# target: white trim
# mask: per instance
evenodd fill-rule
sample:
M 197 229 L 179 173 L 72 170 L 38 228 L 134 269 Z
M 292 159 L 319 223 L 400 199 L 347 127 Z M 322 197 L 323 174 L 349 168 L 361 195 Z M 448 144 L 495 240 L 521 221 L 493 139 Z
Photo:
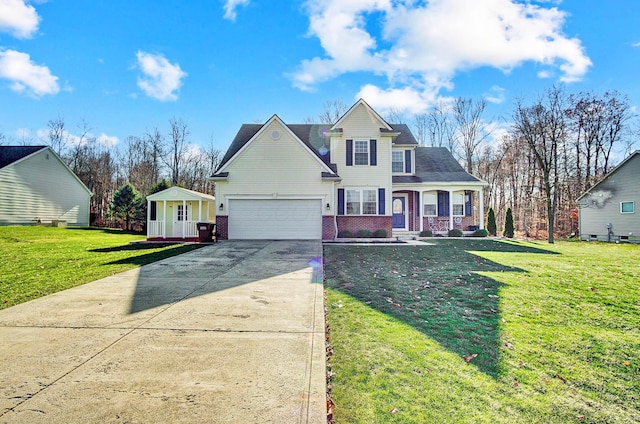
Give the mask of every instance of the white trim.
M 390 131 L 394 130 L 378 113 L 361 98 L 353 105 L 347 111 L 330 129 L 330 131 L 333 131 L 340 127 L 342 123 L 359 105 L 363 105 L 373 116 L 383 124 L 384 128 Z
M 409 223 L 408 211 L 409 209 L 409 202 L 408 193 L 392 193 L 391 200 L 391 216 L 393 217 L 394 214 L 393 209 L 393 199 L 399 197 L 404 197 L 405 200 L 404 205 L 404 224 L 405 224 L 403 228 L 400 228 L 392 227 L 392 230 L 403 230 L 407 231 L 409 227 L 408 225 Z
M 378 215 L 379 209 L 379 200 L 378 196 L 380 187 L 344 187 L 345 192 L 344 203 L 344 216 L 374 216 Z M 348 191 L 356 191 L 360 192 L 360 214 L 351 214 L 347 213 L 347 206 L 348 202 L 347 199 L 348 195 Z M 363 213 L 364 205 L 364 198 L 363 191 L 374 191 L 375 195 L 375 212 L 370 214 L 368 212 L 367 214 Z
M 635 212 L 635 201 L 620 201 L 620 213 L 623 214 L 634 214 Z M 628 212 L 624 212 L 623 209 L 623 204 L 631 204 L 632 207 L 632 211 Z
M 298 137 L 294 133 L 275 113 L 233 156 L 219 169 L 215 172 L 218 174 L 226 171 L 230 165 L 232 163 L 257 139 L 264 133 L 271 124 L 275 122 L 281 125 L 293 139 L 301 145 L 305 151 L 329 173 L 334 174 L 336 173 L 325 163 Z

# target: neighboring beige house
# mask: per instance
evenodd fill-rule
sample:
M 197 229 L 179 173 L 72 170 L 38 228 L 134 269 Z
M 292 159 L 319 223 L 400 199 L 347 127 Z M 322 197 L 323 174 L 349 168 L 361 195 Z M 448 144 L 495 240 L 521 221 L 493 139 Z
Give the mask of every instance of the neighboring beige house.
M 286 124 L 276 114 L 264 124 L 243 124 L 211 179 L 216 182 L 216 215 L 217 231 L 222 239 L 334 239 L 346 231 L 355 233 L 359 230 L 385 230 L 388 236 L 418 232 L 429 229 L 437 233 L 446 233 L 451 227 L 470 232 L 483 226 L 482 190 L 487 184 L 466 172 L 445 148 L 420 147 L 405 124 L 389 124 L 364 101 L 359 99 L 335 125 Z
M 0 225 L 22 225 L 38 223 L 77 226 L 88 226 L 90 218 L 90 200 L 92 193 L 52 149 L 46 146 L 0 146 Z
M 577 199 L 579 206 L 579 231 L 581 240 L 620 241 L 629 241 L 640 242 L 640 213 L 636 210 L 640 203 L 640 150 L 633 153 L 610 172 L 607 176 L 584 193 Z
M 147 196 L 147 240 L 184 240 L 193 241 L 198 240 L 199 234 L 198 223 L 215 223 L 215 198 L 216 197 L 175 186 Z

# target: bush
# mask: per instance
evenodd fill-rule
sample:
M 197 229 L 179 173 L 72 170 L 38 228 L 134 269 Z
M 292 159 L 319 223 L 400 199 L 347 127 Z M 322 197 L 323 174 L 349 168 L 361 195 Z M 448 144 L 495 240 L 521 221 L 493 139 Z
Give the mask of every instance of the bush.
M 510 238 L 514 238 L 514 226 L 513 213 L 511 207 L 509 207 L 506 212 L 505 218 L 505 222 L 504 227 L 503 236 Z
M 462 237 L 463 235 L 462 231 L 459 229 L 458 229 L 455 228 L 448 231 L 448 236 L 451 237 Z
M 351 231 L 347 230 L 340 230 L 338 234 L 338 238 L 353 238 L 354 236 L 354 235 Z
M 357 231 L 357 238 L 370 238 L 372 237 L 372 233 L 370 230 L 362 229 Z
M 378 229 L 373 232 L 373 237 L 376 238 L 387 238 L 387 231 L 384 229 Z
M 489 234 L 487 230 L 485 229 L 479 229 L 475 231 L 474 232 L 472 236 L 475 237 L 487 237 Z
M 420 237 L 433 237 L 433 233 L 432 230 L 424 230 L 419 233 Z
M 495 213 L 493 209 L 494 208 L 489 208 L 487 217 L 487 221 L 486 230 L 487 228 L 489 234 L 493 236 L 496 236 L 497 229 Z

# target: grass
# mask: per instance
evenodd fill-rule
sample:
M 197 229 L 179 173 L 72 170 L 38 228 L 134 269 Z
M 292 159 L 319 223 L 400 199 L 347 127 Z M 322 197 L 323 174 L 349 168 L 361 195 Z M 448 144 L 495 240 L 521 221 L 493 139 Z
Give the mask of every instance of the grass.
M 391 245 L 385 246 L 325 246 L 325 265 L 328 315 L 333 353 L 329 362 L 336 423 L 619 423 L 640 422 L 640 246 L 593 243 L 529 243 L 468 240 L 435 240 L 432 246 Z
M 131 241 L 144 240 L 144 236 L 107 229 L 81 229 L 26 226 L 22 227 L 0 227 L 0 309 L 5 308 L 43 296 L 137 267 L 198 248 L 197 245 L 163 244 L 140 244 L 130 245 Z

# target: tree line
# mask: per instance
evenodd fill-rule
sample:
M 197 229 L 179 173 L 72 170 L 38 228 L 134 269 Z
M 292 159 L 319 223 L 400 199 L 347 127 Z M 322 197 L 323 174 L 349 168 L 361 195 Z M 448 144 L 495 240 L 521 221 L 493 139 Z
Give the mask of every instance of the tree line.
M 127 137 L 121 145 L 115 148 L 92 134 L 92 130 L 86 121 L 81 121 L 74 132 L 69 131 L 63 116 L 48 120 L 46 130 L 40 140 L 24 139 L 21 144 L 48 144 L 92 192 L 90 208 L 91 212 L 91 226 L 121 226 L 127 229 L 140 229 L 145 219 L 146 196 L 169 186 L 179 186 L 211 195 L 215 195 L 215 186 L 208 178 L 212 175 L 222 157 L 222 152 L 215 148 L 211 139 L 207 148 L 192 143 L 187 122 L 179 118 L 169 118 L 166 132 L 157 126 L 141 135 Z M 7 139 L 0 134 L 0 145 Z M 127 206 L 122 205 L 123 199 L 128 199 Z
M 419 144 L 425 146 L 446 147 L 467 170 L 489 184 L 484 193 L 484 206 L 495 211 L 496 222 L 512 222 L 516 237 L 545 238 L 552 244 L 556 236 L 570 237 L 578 234 L 578 210 L 577 197 L 606 175 L 614 166 L 631 153 L 640 132 L 637 119 L 627 97 L 617 91 L 568 93 L 562 86 L 551 86 L 532 101 L 516 100 L 511 116 L 491 121 L 485 120 L 487 100 L 460 97 L 439 102 L 423 113 L 408 117 L 400 111 L 392 110 L 383 118 L 391 123 L 405 123 L 410 127 Z M 341 101 L 331 101 L 324 104 L 324 110 L 316 118 L 308 118 L 307 122 L 335 123 L 348 108 Z M 500 119 L 505 125 L 495 125 Z
M 466 169 L 489 184 L 484 193 L 484 206 L 495 211 L 496 222 L 504 222 L 509 208 L 516 237 L 545 238 L 552 243 L 556 236 L 568 237 L 577 234 L 578 206 L 576 200 L 578 196 L 607 174 L 614 166 L 630 153 L 639 134 L 638 122 L 626 96 L 616 91 L 567 93 L 563 87 L 552 86 L 532 101 L 517 99 L 510 117 L 503 117 L 504 126 L 485 119 L 487 100 L 460 97 L 440 102 L 425 112 L 408 117 L 400 111 L 391 110 L 384 118 L 391 123 L 405 123 L 410 127 L 420 145 L 447 147 Z M 48 121 L 45 142 L 63 159 L 93 193 L 91 201 L 92 225 L 106 226 L 123 223 L 122 215 L 112 207 L 115 193 L 129 184 L 140 200 L 163 187 L 175 185 L 213 195 L 216 187 L 209 179 L 219 164 L 223 153 L 210 142 L 208 147 L 195 146 L 191 141 L 187 122 L 178 118 L 169 119 L 166 132 L 157 126 L 141 135 L 127 137 L 119 148 L 115 149 L 91 134 L 91 128 L 82 120 L 77 129 L 79 135 L 71 136 L 62 117 Z M 333 124 L 349 109 L 341 100 L 326 101 L 319 116 L 307 118 L 304 122 Z M 145 219 L 143 213 L 141 218 L 132 220 L 135 226 Z M 6 143 L 6 138 L 0 133 L 0 144 Z M 23 140 L 23 144 L 34 144 L 32 140 Z M 147 202 L 137 200 L 143 209 Z M 132 196 L 129 187 L 123 191 Z

